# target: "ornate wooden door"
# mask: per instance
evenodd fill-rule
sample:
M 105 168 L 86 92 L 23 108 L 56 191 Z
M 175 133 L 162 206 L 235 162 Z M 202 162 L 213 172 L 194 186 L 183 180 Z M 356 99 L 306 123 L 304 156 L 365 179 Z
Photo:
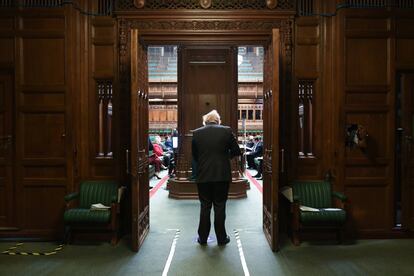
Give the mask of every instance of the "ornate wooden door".
M 278 249 L 279 224 L 278 217 L 279 164 L 279 42 L 279 29 L 273 29 L 270 44 L 265 48 L 264 71 L 264 108 L 263 123 L 264 137 L 263 176 L 263 229 L 266 237 L 273 251 Z
M 414 74 L 402 74 L 400 86 L 401 84 L 402 99 L 401 104 L 402 122 L 401 126 L 403 130 L 401 143 L 402 149 L 401 153 L 402 163 L 402 185 L 401 189 L 402 199 L 402 226 L 408 230 L 414 230 L 414 152 L 414 142 L 413 144 L 414 130 Z
M 15 198 L 13 175 L 13 130 L 13 113 L 14 107 L 13 100 L 12 77 L 9 75 L 0 75 L 0 230 L 12 230 L 16 229 Z
M 132 250 L 138 251 L 144 240 L 149 230 L 149 194 L 148 171 L 148 78 L 147 51 L 145 47 L 139 43 L 139 31 L 134 28 L 131 32 L 131 164 L 132 220 L 132 230 L 131 234 L 132 244 Z

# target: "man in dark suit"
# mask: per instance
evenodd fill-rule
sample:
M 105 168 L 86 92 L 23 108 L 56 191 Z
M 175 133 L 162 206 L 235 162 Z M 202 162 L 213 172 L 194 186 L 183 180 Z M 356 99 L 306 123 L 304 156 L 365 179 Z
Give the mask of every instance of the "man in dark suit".
M 257 170 L 254 160 L 254 158 L 256 158 L 262 156 L 263 156 L 263 141 L 262 143 L 259 136 L 257 136 L 254 138 L 255 144 L 251 152 L 247 152 L 246 154 L 248 169 L 255 169 Z
M 207 240 L 211 227 L 210 214 L 213 203 L 214 205 L 214 227 L 217 239 L 218 245 L 224 245 L 231 241 L 226 232 L 225 225 L 225 209 L 228 196 L 229 187 L 232 177 L 230 159 L 241 154 L 237 141 L 230 127 L 220 125 L 220 117 L 216 110 L 215 109 L 203 116 L 203 121 L 204 127 L 197 129 L 193 132 L 192 147 L 192 156 L 197 165 L 196 180 L 200 203 L 200 218 L 198 232 L 198 242 L 203 245 L 207 244 Z

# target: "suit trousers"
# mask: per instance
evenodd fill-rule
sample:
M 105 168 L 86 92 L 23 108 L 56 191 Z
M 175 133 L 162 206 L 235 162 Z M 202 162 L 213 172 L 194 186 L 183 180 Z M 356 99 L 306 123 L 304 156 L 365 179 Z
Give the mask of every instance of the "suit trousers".
M 214 227 L 218 243 L 226 240 L 227 235 L 225 227 L 225 223 L 226 213 L 225 211 L 227 198 L 228 198 L 229 186 L 229 182 L 212 182 L 210 183 L 197 183 L 199 198 L 201 204 L 200 209 L 200 218 L 198 232 L 199 238 L 201 242 L 206 242 L 211 228 L 210 215 L 212 205 L 214 205 Z

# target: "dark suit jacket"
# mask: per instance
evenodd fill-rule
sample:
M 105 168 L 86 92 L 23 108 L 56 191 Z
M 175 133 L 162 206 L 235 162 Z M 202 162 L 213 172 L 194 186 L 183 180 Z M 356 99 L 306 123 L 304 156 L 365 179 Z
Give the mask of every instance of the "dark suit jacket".
M 254 150 L 253 152 L 252 150 L 252 155 L 255 157 L 263 156 L 263 142 L 261 141 L 259 141 L 255 149 Z
M 231 168 L 230 159 L 235 156 L 242 155 L 236 139 L 233 134 L 230 127 L 214 124 L 208 124 L 205 126 L 197 129 L 193 132 L 192 147 L 192 155 L 197 167 L 196 182 L 200 183 L 213 182 L 231 182 Z

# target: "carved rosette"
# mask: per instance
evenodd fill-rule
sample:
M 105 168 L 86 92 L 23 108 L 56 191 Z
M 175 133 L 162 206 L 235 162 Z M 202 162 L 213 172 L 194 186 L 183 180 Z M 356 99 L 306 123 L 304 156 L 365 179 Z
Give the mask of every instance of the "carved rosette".
M 144 8 L 145 4 L 145 0 L 134 0 L 134 6 L 139 9 L 140 9 Z
M 212 4 L 212 0 L 200 0 L 200 6 L 205 9 L 206 9 L 210 8 Z
M 273 9 L 277 7 L 278 1 L 276 0 L 266 0 L 266 5 L 269 9 Z

